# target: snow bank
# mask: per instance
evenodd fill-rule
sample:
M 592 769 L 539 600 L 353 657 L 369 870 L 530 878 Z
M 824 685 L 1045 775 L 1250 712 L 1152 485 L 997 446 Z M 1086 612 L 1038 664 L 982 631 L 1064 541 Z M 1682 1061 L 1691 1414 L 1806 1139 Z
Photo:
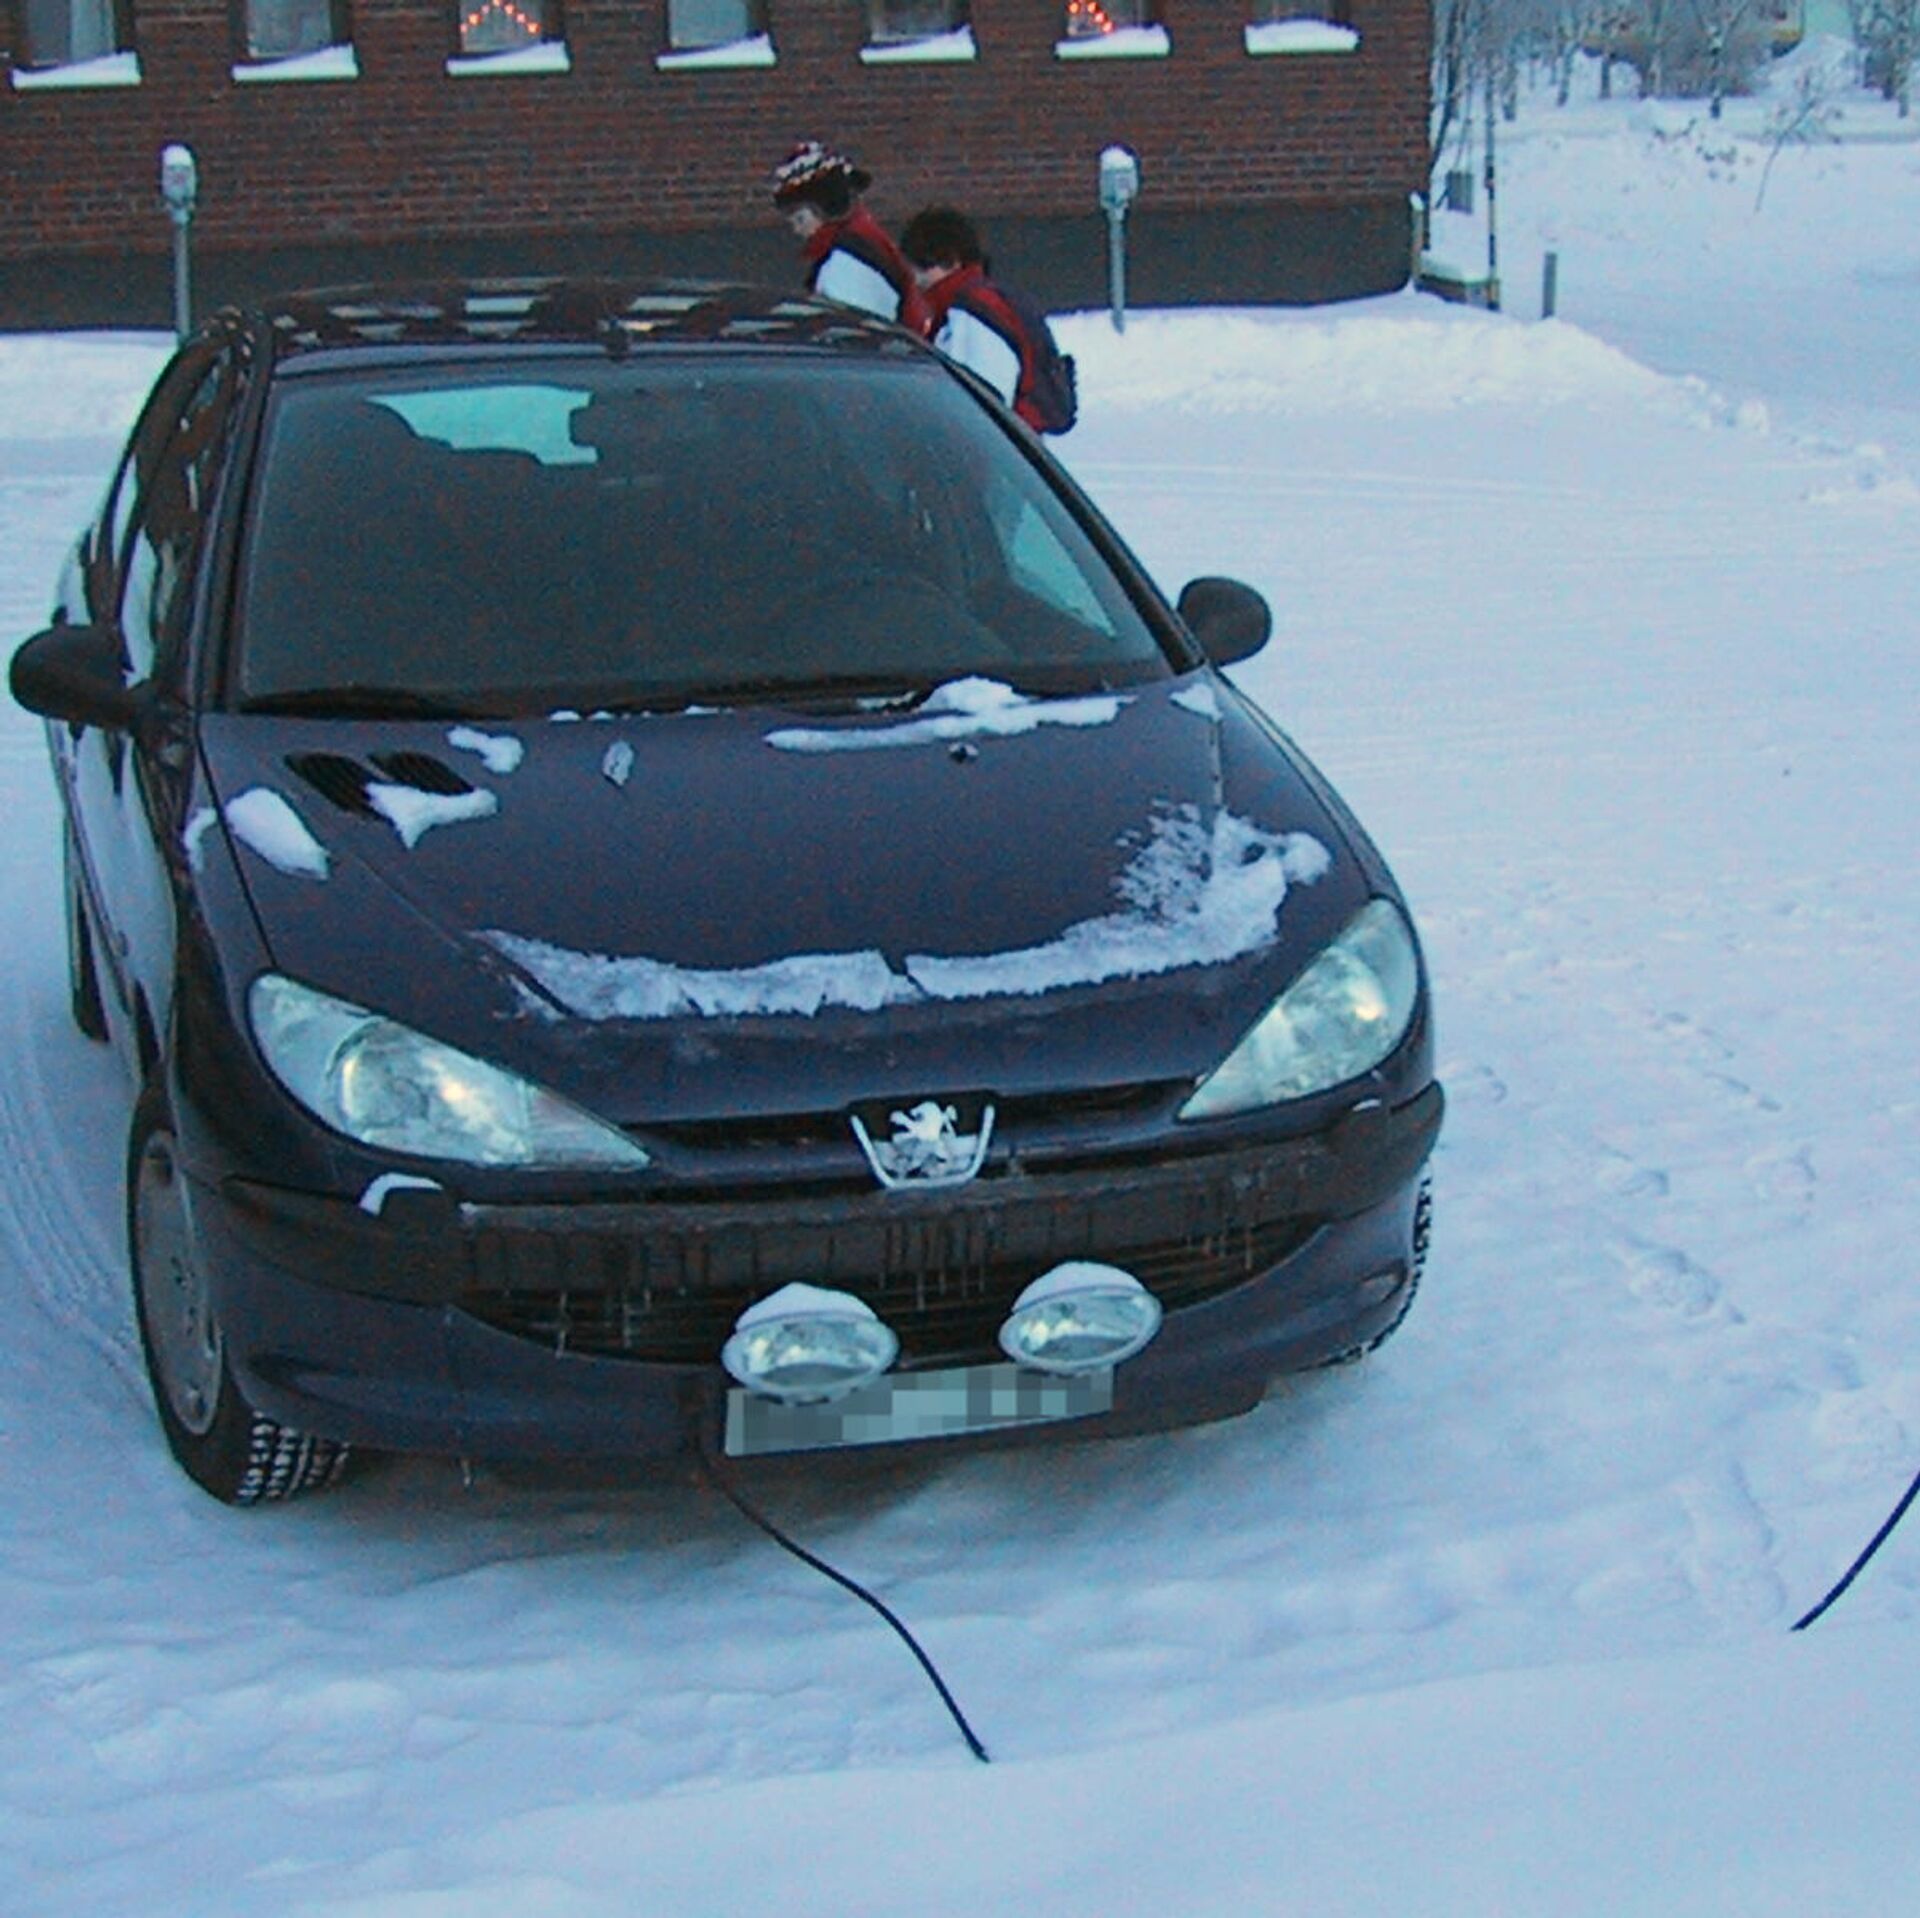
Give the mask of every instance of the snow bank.
M 1129 315 L 1125 332 L 1115 333 L 1106 314 L 1068 314 L 1055 323 L 1063 348 L 1075 354 L 1080 375 L 1083 419 L 1168 409 L 1200 414 L 1289 413 L 1304 414 L 1442 412 L 1463 407 L 1645 404 L 1675 385 L 1573 324 L 1530 324 L 1409 294 L 1337 308 L 1143 312 Z

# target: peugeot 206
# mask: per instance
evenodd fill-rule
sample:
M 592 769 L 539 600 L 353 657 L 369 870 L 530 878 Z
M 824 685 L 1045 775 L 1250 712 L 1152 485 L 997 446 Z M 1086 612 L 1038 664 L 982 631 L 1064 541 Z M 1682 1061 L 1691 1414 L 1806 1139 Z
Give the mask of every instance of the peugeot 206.
M 61 797 L 72 1014 L 135 1078 L 125 1191 L 133 1298 L 161 1429 L 188 1475 L 228 1502 L 279 1498 L 331 1480 L 352 1447 L 492 1458 L 598 1459 L 1144 1431 L 1245 1411 L 1278 1375 L 1358 1355 L 1401 1321 L 1419 1278 L 1428 1230 L 1427 1164 L 1441 1120 L 1423 958 L 1387 865 L 1324 779 L 1222 671 L 1267 641 L 1266 601 L 1234 580 L 1197 578 L 1170 604 L 1050 452 L 972 378 L 905 333 L 830 305 L 737 287 L 499 283 L 298 294 L 208 321 L 166 366 L 59 585 L 52 623 L 13 656 L 13 696 L 44 719 Z

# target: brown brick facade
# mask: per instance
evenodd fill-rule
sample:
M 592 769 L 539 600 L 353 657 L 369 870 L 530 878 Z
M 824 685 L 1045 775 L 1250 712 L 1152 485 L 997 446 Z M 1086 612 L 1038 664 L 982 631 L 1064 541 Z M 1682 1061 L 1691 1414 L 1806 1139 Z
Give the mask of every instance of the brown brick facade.
M 992 229 L 1089 218 L 1099 149 L 1120 140 L 1139 154 L 1145 187 L 1137 214 L 1169 235 L 1184 221 L 1272 214 L 1304 233 L 1314 219 L 1388 214 L 1424 185 L 1430 18 L 1427 0 L 1350 0 L 1356 53 L 1251 57 L 1243 47 L 1246 0 L 1163 0 L 1168 58 L 1060 61 L 1061 0 L 973 0 L 974 62 L 863 65 L 864 11 L 858 0 L 769 0 L 777 66 L 660 71 L 666 0 L 567 0 L 568 72 L 449 75 L 451 0 L 356 0 L 351 17 L 357 79 L 239 85 L 232 79 L 233 21 L 224 0 L 133 0 L 140 85 L 97 89 L 0 88 L 0 167 L 9 188 L 0 263 L 166 256 L 170 236 L 156 199 L 158 151 L 171 140 L 195 149 L 202 184 L 193 244 L 199 252 L 491 242 L 513 261 L 588 235 L 739 236 L 758 261 L 767 257 L 766 170 L 800 136 L 818 136 L 853 153 L 876 177 L 871 204 L 890 223 L 934 197 L 967 206 Z M 0 0 L 0 60 L 10 67 L 19 0 Z

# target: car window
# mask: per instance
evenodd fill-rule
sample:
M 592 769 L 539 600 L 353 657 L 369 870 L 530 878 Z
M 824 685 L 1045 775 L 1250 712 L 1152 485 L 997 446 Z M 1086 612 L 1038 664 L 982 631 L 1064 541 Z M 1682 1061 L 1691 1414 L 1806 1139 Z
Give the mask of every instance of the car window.
M 574 441 L 571 431 L 574 415 L 591 401 L 591 395 L 574 385 L 504 382 L 495 385 L 446 387 L 380 393 L 373 397 L 400 417 L 416 436 L 462 451 L 489 449 L 524 452 L 544 464 L 593 464 L 598 457 L 594 448 Z
M 161 654 L 178 641 L 184 626 L 212 488 L 216 480 L 234 385 L 233 362 L 223 356 L 183 367 L 181 379 L 171 387 L 173 403 L 156 423 L 159 430 L 136 441 L 131 485 L 121 486 L 128 503 L 123 515 L 117 495 L 115 522 L 123 554 L 119 614 L 128 667 L 136 680 L 151 676 Z
M 285 378 L 269 403 L 243 546 L 230 693 L 240 703 L 320 701 L 328 690 L 384 690 L 455 709 L 507 712 L 719 698 L 859 681 L 919 688 L 980 674 L 1038 693 L 1135 683 L 1171 670 L 1156 634 L 1090 535 L 1013 438 L 935 365 L 662 352 L 609 363 L 577 356 L 477 369 L 468 363 Z
M 999 483 L 989 487 L 985 506 L 1011 579 L 1058 611 L 1097 630 L 1110 630 L 1104 608 L 1091 590 L 1084 568 L 1076 562 L 1061 532 L 1033 496 Z

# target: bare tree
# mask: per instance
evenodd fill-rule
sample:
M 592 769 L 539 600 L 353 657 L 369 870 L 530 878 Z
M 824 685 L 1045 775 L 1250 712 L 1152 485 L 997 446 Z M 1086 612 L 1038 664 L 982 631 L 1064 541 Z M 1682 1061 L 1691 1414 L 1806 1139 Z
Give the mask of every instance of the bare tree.
M 1900 118 L 1911 114 L 1914 70 L 1920 59 L 1920 0 L 1849 0 L 1855 39 L 1861 56 L 1863 81 L 1879 90 L 1886 99 L 1896 102 Z
M 1685 29 L 1678 52 L 1702 69 L 1698 83 L 1710 101 L 1710 117 L 1719 119 L 1729 93 L 1749 91 L 1755 72 L 1766 56 L 1767 25 L 1757 0 L 1686 0 Z

